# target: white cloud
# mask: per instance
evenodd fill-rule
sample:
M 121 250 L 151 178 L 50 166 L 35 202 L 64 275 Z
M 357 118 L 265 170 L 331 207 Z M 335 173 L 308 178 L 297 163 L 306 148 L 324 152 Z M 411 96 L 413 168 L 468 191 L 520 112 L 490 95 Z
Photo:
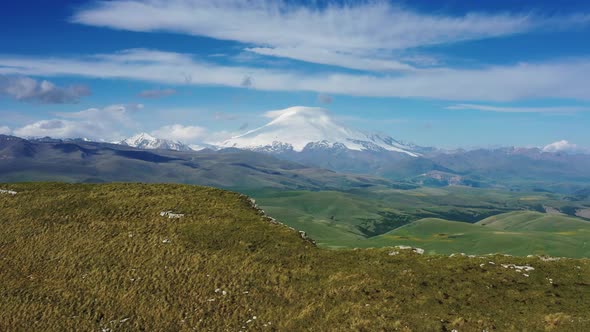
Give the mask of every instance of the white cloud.
M 579 112 L 590 111 L 590 107 L 570 106 L 563 106 L 541 107 L 513 107 L 495 106 L 475 104 L 457 104 L 446 107 L 446 109 L 453 110 L 473 110 L 493 112 L 510 113 L 574 113 Z
M 0 135 L 11 135 L 12 133 L 12 131 L 9 127 L 5 126 L 0 126 Z
M 28 77 L 0 75 L 0 96 L 7 96 L 16 100 L 52 104 L 56 104 L 77 103 L 81 97 L 90 95 L 90 89 L 82 85 L 77 85 L 65 87 L 59 87 L 52 83 L 46 80 L 38 81 Z
M 208 133 L 206 128 L 198 126 L 186 126 L 179 124 L 170 125 L 164 126 L 152 132 L 155 137 L 178 141 L 185 143 L 201 143 Z
M 580 152 L 583 150 L 580 148 L 575 144 L 571 143 L 566 140 L 561 140 L 550 144 L 546 146 L 542 149 L 544 152 L 566 152 L 571 153 Z
M 288 108 L 277 110 L 273 110 L 262 113 L 265 118 L 275 119 L 285 114 L 296 112 L 303 110 L 307 114 L 313 113 L 324 114 L 329 114 L 329 110 L 319 107 L 294 106 Z
M 144 98 L 160 98 L 170 96 L 176 94 L 176 90 L 172 89 L 153 89 L 151 90 L 146 90 L 142 91 L 137 95 Z
M 87 138 L 95 140 L 106 140 L 110 141 L 119 140 L 122 136 L 118 131 L 122 129 L 134 127 L 134 122 L 129 118 L 129 114 L 141 108 L 141 105 L 113 105 L 101 109 L 93 108 L 77 112 L 68 112 L 56 113 L 57 118 L 38 121 L 14 130 L 12 134 L 22 137 L 43 137 L 47 136 L 55 138 Z
M 261 0 L 224 0 L 210 1 L 188 0 L 116 0 L 97 2 L 80 10 L 73 17 L 71 21 L 88 25 L 135 31 L 165 31 L 239 42 L 255 47 L 247 47 L 249 51 L 267 55 L 365 70 L 406 70 L 412 67 L 395 59 L 397 54 L 411 48 L 512 35 L 544 27 L 564 28 L 572 25 L 587 24 L 590 20 L 589 15 L 579 15 L 567 17 L 545 17 L 528 14 L 504 14 L 467 13 L 461 16 L 419 13 L 399 6 L 395 6 L 384 0 L 339 4 L 331 3 L 323 8 L 292 4 L 285 1 Z
M 365 56 L 344 53 L 325 49 L 313 48 L 308 49 L 298 46 L 299 47 L 279 48 L 270 48 L 266 47 L 248 48 L 245 50 L 247 51 L 262 55 L 288 58 L 296 60 L 315 63 L 342 67 L 361 70 L 378 71 L 403 71 L 416 70 L 413 66 L 394 60 L 386 59 L 372 58 Z
M 342 94 L 359 96 L 432 98 L 450 100 L 504 101 L 538 98 L 568 98 L 590 100 L 590 92 L 587 88 L 587 79 L 590 75 L 590 59 L 569 60 L 539 63 L 520 63 L 515 65 L 493 66 L 475 69 L 452 69 L 448 68 L 426 69 L 393 75 L 352 74 L 328 72 L 304 73 L 296 71 L 247 67 L 217 65 L 196 60 L 186 54 L 137 49 L 112 54 L 75 58 L 46 58 L 0 57 L 0 73 L 48 76 L 67 75 L 116 79 L 126 79 L 169 84 L 224 86 L 243 88 L 244 77 L 251 77 L 254 82 L 252 89 L 272 91 L 310 91 L 328 94 Z

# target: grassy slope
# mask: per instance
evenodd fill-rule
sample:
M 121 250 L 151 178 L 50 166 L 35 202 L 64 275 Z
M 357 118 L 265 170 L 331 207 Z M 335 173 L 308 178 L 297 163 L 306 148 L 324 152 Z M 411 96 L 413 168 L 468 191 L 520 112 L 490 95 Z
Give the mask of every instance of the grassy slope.
M 474 224 L 436 219 L 423 219 L 378 237 L 367 240 L 364 246 L 378 246 L 389 245 L 393 243 L 417 246 L 433 253 L 448 254 L 462 252 L 469 254 L 503 253 L 522 256 L 531 254 L 564 257 L 590 257 L 590 245 L 587 241 L 590 237 L 590 223 L 572 218 L 541 214 L 534 212 L 516 212 L 495 216 L 499 221 L 492 223 L 486 222 L 489 218 L 480 223 Z
M 240 195 L 215 189 L 178 185 L 111 184 L 107 185 L 11 184 L 0 187 L 19 191 L 16 196 L 0 195 L 0 330 L 54 331 L 73 330 L 160 330 L 191 331 L 221 330 L 318 331 L 351 330 L 370 331 L 383 330 L 428 331 L 457 329 L 461 331 L 502 330 L 549 330 L 586 331 L 590 328 L 590 263 L 586 260 L 563 260 L 551 263 L 535 259 L 498 256 L 470 259 L 466 257 L 421 256 L 405 252 L 390 257 L 388 249 L 342 250 L 319 249 L 300 239 L 297 233 L 283 226 L 269 223 Z M 535 268 L 527 277 L 515 270 L 501 267 L 501 263 L 528 264 Z M 159 216 L 159 212 L 168 209 L 187 214 L 183 219 L 169 220 Z
M 501 252 L 514 255 L 545 254 L 568 257 L 590 257 L 590 247 L 586 243 L 589 235 L 590 223 L 581 219 L 564 216 L 544 214 L 530 211 L 504 212 L 548 204 L 552 206 L 563 204 L 556 195 L 544 193 L 530 194 L 456 187 L 446 188 L 422 188 L 414 190 L 376 190 L 352 191 L 348 193 L 323 191 L 319 192 L 300 191 L 296 192 L 266 192 L 252 193 L 269 214 L 282 220 L 295 228 L 305 230 L 322 246 L 337 248 L 376 247 L 399 245 L 414 245 L 436 253 L 447 254 L 461 252 L 472 254 L 481 254 Z M 416 222 L 378 236 L 368 237 L 360 232 L 357 226 L 367 219 L 380 220 L 379 211 L 393 212 L 414 217 Z M 474 224 L 463 222 L 468 218 L 484 221 Z M 484 218 L 488 213 L 500 213 L 495 216 Z M 505 223 L 507 229 L 496 229 Z M 465 218 L 456 222 L 454 217 Z M 482 227 L 482 223 L 490 226 Z

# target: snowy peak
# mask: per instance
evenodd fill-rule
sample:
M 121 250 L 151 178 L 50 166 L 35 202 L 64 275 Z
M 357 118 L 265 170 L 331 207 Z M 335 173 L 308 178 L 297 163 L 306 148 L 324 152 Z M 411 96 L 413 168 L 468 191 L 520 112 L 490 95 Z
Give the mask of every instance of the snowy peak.
M 267 112 L 266 116 L 272 119 L 269 123 L 261 127 L 232 138 L 219 144 L 224 147 L 231 147 L 269 152 L 277 152 L 289 150 L 300 152 L 307 148 L 339 149 L 343 148 L 360 151 L 392 151 L 406 154 L 412 156 L 417 156 L 409 146 L 400 143 L 390 137 L 377 135 L 368 135 L 356 130 L 347 128 L 339 124 L 333 119 L 328 110 L 322 108 L 297 106 L 282 110 Z
M 163 149 L 181 151 L 192 151 L 192 149 L 187 145 L 177 141 L 162 139 L 154 137 L 146 133 L 141 133 L 124 140 L 119 143 L 120 144 L 142 149 Z

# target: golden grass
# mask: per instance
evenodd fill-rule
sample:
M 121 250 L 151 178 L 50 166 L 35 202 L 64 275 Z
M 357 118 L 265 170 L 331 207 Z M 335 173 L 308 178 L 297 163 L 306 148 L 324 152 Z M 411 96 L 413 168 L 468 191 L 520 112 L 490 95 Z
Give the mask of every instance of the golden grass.
M 389 255 L 390 249 L 328 250 L 316 248 L 287 227 L 271 223 L 238 194 L 210 188 L 178 185 L 111 184 L 107 185 L 13 184 L 0 187 L 19 191 L 14 197 L 0 196 L 0 331 L 195 331 L 436 331 L 457 329 L 461 331 L 532 331 L 556 328 L 565 331 L 590 331 L 590 266 L 587 260 L 565 260 L 546 262 L 537 259 L 491 256 L 483 258 L 423 256 L 402 250 L 396 255 Z M 528 277 L 512 269 L 502 268 L 501 263 L 534 266 Z M 184 218 L 172 220 L 158 216 L 165 209 L 186 214 Z

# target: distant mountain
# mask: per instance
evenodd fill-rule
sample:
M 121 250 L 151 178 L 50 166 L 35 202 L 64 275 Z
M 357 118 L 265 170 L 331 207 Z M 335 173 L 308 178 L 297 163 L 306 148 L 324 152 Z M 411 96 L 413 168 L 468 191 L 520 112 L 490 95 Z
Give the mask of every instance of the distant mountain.
M 337 123 L 325 109 L 309 107 L 292 107 L 283 110 L 270 112 L 267 115 L 273 119 L 268 124 L 220 143 L 221 147 L 231 147 L 271 153 L 302 152 L 309 150 L 341 150 L 382 152 L 381 151 L 393 152 L 415 157 L 420 156 L 417 147 L 404 144 L 390 137 L 376 134 L 366 134 L 356 130 L 345 127 Z
M 126 139 L 120 142 L 119 144 L 133 147 L 143 149 L 161 149 L 168 150 L 185 151 L 189 151 L 193 150 L 190 146 L 180 142 L 176 141 L 158 138 L 152 136 L 146 133 L 141 133 Z
M 411 184 L 396 183 L 378 177 L 359 175 L 342 174 L 327 170 L 278 159 L 270 155 L 236 149 L 189 151 L 157 150 L 145 150 L 123 145 L 83 141 L 45 140 L 35 141 L 10 136 L 0 135 L 0 182 L 45 181 L 90 182 L 144 182 L 197 184 L 239 190 L 257 190 L 263 188 L 321 190 L 341 190 L 379 186 L 393 188 L 414 188 Z

